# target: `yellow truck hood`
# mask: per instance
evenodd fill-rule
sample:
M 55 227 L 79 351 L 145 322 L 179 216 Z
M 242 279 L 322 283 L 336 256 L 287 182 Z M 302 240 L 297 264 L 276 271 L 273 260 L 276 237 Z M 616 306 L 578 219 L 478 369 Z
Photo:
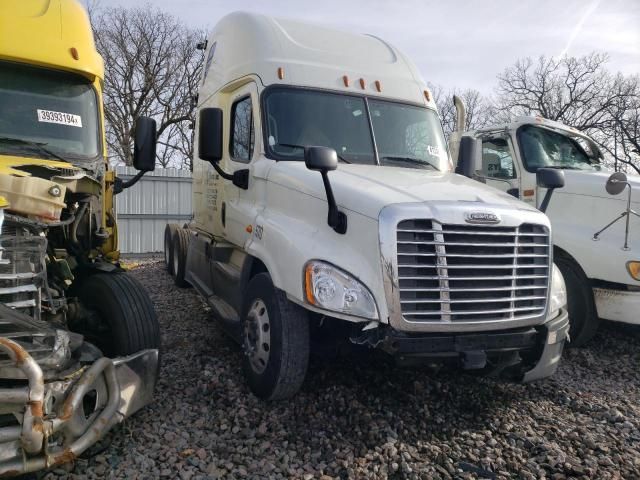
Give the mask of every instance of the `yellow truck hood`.
M 81 169 L 70 163 L 61 161 L 40 159 L 21 156 L 15 156 L 3 154 L 0 158 L 0 174 L 18 176 L 31 176 L 31 174 L 15 167 L 28 166 L 41 166 L 46 168 L 82 171 Z

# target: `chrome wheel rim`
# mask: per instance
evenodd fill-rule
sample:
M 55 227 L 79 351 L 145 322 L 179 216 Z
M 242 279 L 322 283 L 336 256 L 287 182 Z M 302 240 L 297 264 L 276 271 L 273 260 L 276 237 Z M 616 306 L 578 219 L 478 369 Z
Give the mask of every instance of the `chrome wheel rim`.
M 266 369 L 268 363 L 270 352 L 270 322 L 267 308 L 264 302 L 260 299 L 256 299 L 249 310 L 244 325 L 244 352 L 248 359 L 252 369 L 255 373 L 260 374 Z

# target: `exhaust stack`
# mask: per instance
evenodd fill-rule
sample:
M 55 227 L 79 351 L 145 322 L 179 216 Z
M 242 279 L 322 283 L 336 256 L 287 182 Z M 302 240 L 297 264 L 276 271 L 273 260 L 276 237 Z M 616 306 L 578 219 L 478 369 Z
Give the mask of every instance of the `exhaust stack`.
M 458 95 L 453 95 L 453 102 L 456 109 L 456 132 L 463 132 L 465 127 L 466 117 L 466 108 L 462 99 Z

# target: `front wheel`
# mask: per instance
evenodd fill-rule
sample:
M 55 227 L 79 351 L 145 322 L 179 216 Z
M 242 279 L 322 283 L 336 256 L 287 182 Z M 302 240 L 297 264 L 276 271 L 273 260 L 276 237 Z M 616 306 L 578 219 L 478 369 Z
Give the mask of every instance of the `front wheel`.
M 243 370 L 251 391 L 258 397 L 267 400 L 276 400 L 289 398 L 296 394 L 302 385 L 307 369 L 310 349 L 308 320 L 306 311 L 286 298 L 285 294 L 274 286 L 268 273 L 257 274 L 249 283 L 242 310 L 243 358 Z
M 127 273 L 119 272 L 117 273 L 99 273 L 88 276 L 82 283 L 77 295 L 80 302 L 91 314 L 91 319 L 80 326 L 81 331 L 87 328 L 88 323 L 93 327 L 87 332 L 87 337 L 95 343 L 106 356 L 112 357 L 129 355 L 145 349 L 159 349 L 161 339 L 159 325 L 153 305 L 144 287 Z
M 567 292 L 567 303 L 570 325 L 569 335 L 570 339 L 569 346 L 576 347 L 584 346 L 595 334 L 599 325 L 599 321 L 595 305 L 592 288 L 586 275 L 580 266 L 572 259 L 564 255 L 557 255 L 555 261 L 563 276 L 566 284 Z

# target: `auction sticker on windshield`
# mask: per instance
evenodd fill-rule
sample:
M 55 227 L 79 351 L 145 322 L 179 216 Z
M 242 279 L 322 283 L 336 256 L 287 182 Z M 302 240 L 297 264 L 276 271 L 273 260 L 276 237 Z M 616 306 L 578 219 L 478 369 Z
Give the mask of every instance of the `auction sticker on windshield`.
M 82 127 L 82 121 L 80 116 L 78 115 L 61 112 L 37 109 L 38 121 L 41 122 L 53 123 L 77 127 Z

